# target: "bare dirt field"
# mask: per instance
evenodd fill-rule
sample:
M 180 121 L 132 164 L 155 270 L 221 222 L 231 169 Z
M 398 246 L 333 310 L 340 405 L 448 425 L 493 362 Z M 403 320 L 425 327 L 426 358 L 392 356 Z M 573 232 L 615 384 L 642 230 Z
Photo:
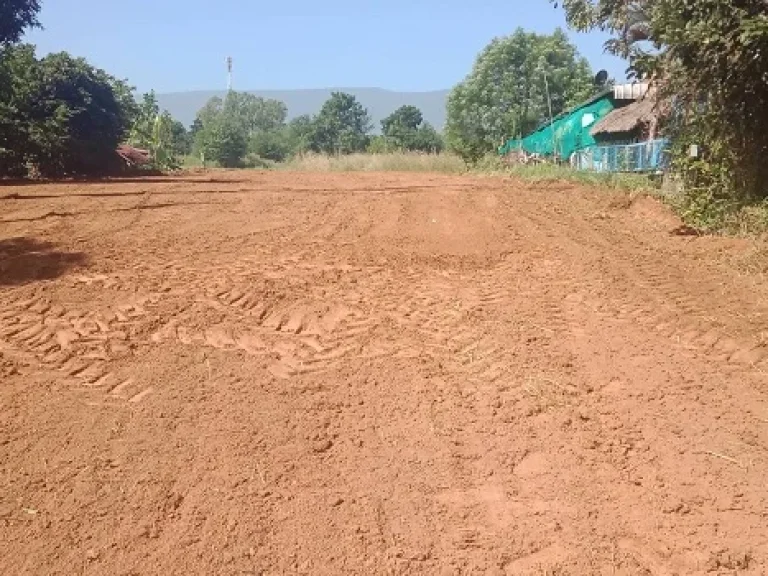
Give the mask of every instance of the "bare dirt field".
M 432 175 L 219 172 L 146 180 L 0 187 L 0 572 L 5 575 L 236 575 L 321 574 L 663 575 L 768 574 L 768 290 L 751 243 L 670 233 L 679 224 L 657 202 L 560 183 L 528 184 L 513 180 Z

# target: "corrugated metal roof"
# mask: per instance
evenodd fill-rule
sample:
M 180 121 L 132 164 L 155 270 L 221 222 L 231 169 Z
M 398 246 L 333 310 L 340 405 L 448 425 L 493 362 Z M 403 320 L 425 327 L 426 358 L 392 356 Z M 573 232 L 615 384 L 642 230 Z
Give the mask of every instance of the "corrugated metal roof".
M 127 144 L 123 144 L 117 147 L 116 153 L 125 161 L 129 164 L 136 165 L 144 165 L 151 162 L 151 155 L 149 151 L 136 148 Z
M 632 83 L 616 84 L 613 89 L 615 100 L 638 100 L 644 97 L 649 90 L 650 84 L 647 82 L 634 82 Z

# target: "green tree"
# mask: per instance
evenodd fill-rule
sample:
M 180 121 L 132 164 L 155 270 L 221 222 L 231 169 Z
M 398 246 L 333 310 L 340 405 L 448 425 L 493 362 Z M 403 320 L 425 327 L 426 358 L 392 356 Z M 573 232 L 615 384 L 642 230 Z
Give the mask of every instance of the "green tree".
M 431 124 L 427 123 L 423 123 L 418 129 L 416 133 L 413 148 L 415 150 L 432 153 L 439 153 L 443 151 L 444 147 L 443 138 Z
M 178 156 L 188 153 L 189 146 L 187 132 L 183 125 L 171 117 L 170 113 L 160 110 L 155 93 L 151 91 L 143 96 L 142 102 L 139 104 L 129 138 L 129 143 L 137 147 L 149 150 L 154 164 L 159 169 L 173 169 L 179 167 Z
M 475 161 L 481 156 L 496 149 L 506 138 L 525 134 L 533 130 L 549 117 L 549 108 L 556 115 L 588 98 L 593 91 L 591 70 L 586 60 L 580 56 L 563 31 L 558 29 L 551 35 L 540 35 L 519 29 L 511 36 L 494 39 L 479 55 L 469 76 L 452 91 L 448 98 L 446 136 L 448 146 L 469 161 Z
M 406 148 L 412 139 L 416 131 L 423 122 L 423 115 L 419 109 L 410 105 L 404 105 L 397 109 L 389 116 L 381 121 L 383 135 L 388 138 L 394 141 L 399 147 Z
M 75 58 L 63 52 L 49 55 L 39 61 L 31 97 L 32 127 L 30 160 L 44 176 L 105 173 L 113 166 L 116 148 L 128 132 L 135 113 L 135 104 L 130 87 L 125 83 L 92 66 L 84 58 Z
M 432 126 L 423 122 L 423 116 L 420 110 L 414 106 L 406 105 L 399 108 L 381 122 L 383 138 L 382 144 L 385 150 L 395 149 L 400 150 L 430 152 L 440 152 L 443 147 L 442 138 Z
M 247 151 L 269 160 L 283 160 L 290 149 L 284 131 L 287 112 L 285 104 L 277 100 L 261 98 L 251 94 L 231 91 L 224 98 L 214 97 L 200 110 L 192 130 L 194 134 L 195 148 L 205 155 L 206 160 L 214 160 L 225 166 L 239 166 Z
M 256 132 L 251 136 L 249 144 L 249 151 L 263 159 L 278 162 L 285 160 L 291 152 L 291 146 L 286 128 L 278 130 L 273 130 Z
M 768 113 L 768 11 L 764 0 L 639 0 L 630 3 L 619 0 L 564 0 L 568 23 L 580 30 L 602 29 L 613 34 L 607 48 L 630 59 L 631 68 L 655 80 L 667 108 L 672 108 L 666 133 L 673 137 L 673 165 L 683 178 L 691 215 L 706 225 L 721 218 L 724 211 L 738 208 L 742 203 L 768 198 L 768 162 Z M 689 144 L 697 144 L 700 154 L 694 159 L 688 155 Z
M 82 58 L 74 58 L 66 53 L 51 54 L 40 60 L 35 58 L 33 45 L 20 45 L 0 49 L 0 175 L 25 176 L 29 165 L 44 176 L 103 174 L 115 167 L 115 148 L 126 136 L 136 110 L 130 87 L 125 83 L 92 66 Z
M 606 50 L 615 55 L 628 59 L 630 64 L 628 71 L 633 76 L 640 76 L 650 73 L 647 66 L 655 60 L 655 51 L 649 51 L 650 46 L 643 41 L 653 42 L 654 38 L 651 11 L 659 2 L 655 0 L 549 0 L 557 6 L 562 3 L 569 26 L 579 31 L 586 32 L 596 29 L 608 33 L 612 36 L 605 44 Z
M 26 29 L 40 27 L 37 16 L 41 10 L 40 0 L 0 0 L 0 46 L 16 43 L 20 40 L 23 34 Z
M 33 128 L 31 124 L 31 100 L 33 88 L 36 82 L 37 64 L 33 45 L 20 45 L 0 48 L 0 177 L 23 177 L 27 175 L 27 156 L 30 152 L 30 139 Z
M 382 131 L 387 146 L 391 145 L 394 149 L 403 150 L 411 150 L 415 149 L 416 139 L 416 135 L 419 128 L 423 121 L 423 116 L 420 110 L 414 106 L 404 105 L 397 109 L 390 115 L 381 121 Z
M 314 122 L 311 140 L 311 145 L 314 150 L 328 154 L 346 154 L 365 151 L 368 143 L 368 133 L 371 128 L 370 117 L 367 110 L 356 99 L 353 95 L 334 91 L 331 96 L 323 105 Z
M 210 118 L 222 114 L 231 119 L 242 127 L 249 136 L 256 132 L 271 131 L 279 130 L 284 126 L 287 114 L 287 108 L 284 103 L 273 99 L 266 99 L 244 92 L 231 91 L 224 98 L 218 97 L 211 98 L 198 113 L 197 117 L 203 123 Z
M 197 147 L 205 161 L 216 161 L 221 167 L 232 168 L 241 166 L 248 149 L 248 139 L 243 127 L 229 118 L 221 117 L 209 122 L 204 127 L 197 135 Z
M 291 120 L 288 124 L 286 129 L 288 145 L 290 151 L 295 154 L 302 154 L 310 150 L 311 151 L 314 133 L 314 119 L 309 115 L 301 115 Z
M 237 92 L 229 92 L 225 98 L 214 97 L 199 111 L 196 122 L 193 127 L 195 141 L 194 148 L 202 156 L 205 161 L 213 161 L 224 167 L 240 167 L 248 150 L 249 138 L 251 127 L 247 121 L 242 105 L 242 100 Z
M 192 149 L 192 136 L 181 121 L 173 119 L 171 128 L 172 138 L 172 147 L 173 151 L 176 156 L 185 156 L 190 154 Z
M 285 125 L 287 114 L 287 107 L 283 102 L 273 99 L 266 99 L 247 93 L 233 93 L 232 101 L 248 130 L 250 134 L 261 132 L 276 132 L 281 130 Z

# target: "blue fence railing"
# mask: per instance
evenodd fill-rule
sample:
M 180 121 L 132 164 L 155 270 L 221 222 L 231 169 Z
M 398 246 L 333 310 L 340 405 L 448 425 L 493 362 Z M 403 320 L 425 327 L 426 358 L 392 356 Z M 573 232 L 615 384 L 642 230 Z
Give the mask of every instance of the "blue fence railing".
M 571 159 L 572 166 L 577 169 L 601 172 L 644 172 L 665 170 L 667 161 L 669 141 L 665 139 L 658 139 L 640 143 L 627 145 L 594 146 L 575 152 Z

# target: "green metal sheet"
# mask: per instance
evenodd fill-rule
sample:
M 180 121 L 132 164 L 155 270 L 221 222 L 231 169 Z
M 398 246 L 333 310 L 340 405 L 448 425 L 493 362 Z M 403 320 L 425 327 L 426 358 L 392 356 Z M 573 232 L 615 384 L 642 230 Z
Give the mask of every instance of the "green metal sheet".
M 590 135 L 590 131 L 595 124 L 615 108 L 609 93 L 600 97 L 592 100 L 556 118 L 552 124 L 547 124 L 541 127 L 536 131 L 522 139 L 511 139 L 499 148 L 499 154 L 504 155 L 518 150 L 522 150 L 530 154 L 536 153 L 545 156 L 555 155 L 566 160 L 572 153 L 596 144 L 595 139 Z

